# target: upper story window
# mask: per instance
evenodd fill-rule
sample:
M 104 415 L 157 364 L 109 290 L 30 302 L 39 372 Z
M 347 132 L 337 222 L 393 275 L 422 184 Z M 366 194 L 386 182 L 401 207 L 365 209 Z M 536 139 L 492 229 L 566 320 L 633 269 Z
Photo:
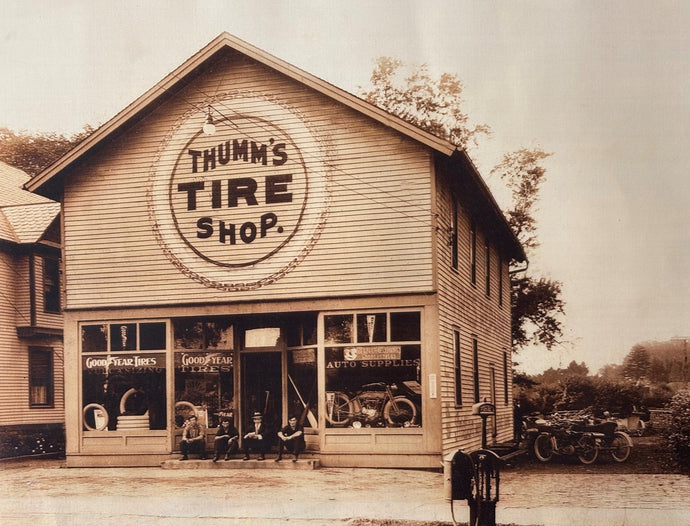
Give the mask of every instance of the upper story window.
M 504 281 L 503 270 L 503 259 L 499 255 L 498 266 L 498 298 L 499 306 L 503 306 Z
M 485 245 L 485 293 L 488 298 L 491 294 L 491 254 L 490 247 L 487 242 Z
M 43 257 L 43 303 L 45 312 L 52 313 L 59 313 L 61 308 L 60 301 L 60 267 L 59 260 L 54 258 Z
M 449 242 L 451 249 L 451 262 L 452 268 L 457 269 L 458 267 L 458 206 L 457 201 L 453 200 L 450 224 Z
M 53 348 L 29 347 L 29 401 L 31 407 L 52 407 L 54 402 Z
M 477 242 L 476 227 L 474 221 L 472 221 L 470 227 L 470 259 L 471 283 L 476 285 L 476 268 L 477 264 L 476 251 L 476 240 Z

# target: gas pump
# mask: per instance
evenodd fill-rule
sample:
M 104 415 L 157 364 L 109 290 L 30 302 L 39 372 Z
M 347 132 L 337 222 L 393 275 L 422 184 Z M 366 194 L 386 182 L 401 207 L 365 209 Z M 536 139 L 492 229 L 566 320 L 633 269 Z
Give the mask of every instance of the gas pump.
M 487 418 L 491 417 L 495 417 L 495 407 L 492 403 L 486 402 L 475 403 L 472 407 L 471 415 L 479 415 L 482 419 L 482 449 L 486 449 L 486 422 Z
M 471 414 L 482 417 L 482 448 L 468 454 L 460 450 L 455 451 L 445 458 L 444 469 L 446 488 L 446 499 L 450 501 L 453 524 L 457 526 L 454 515 L 453 500 L 467 500 L 469 508 L 469 526 L 496 526 L 496 504 L 499 498 L 500 470 L 501 458 L 494 452 L 486 449 L 486 419 L 495 416 L 495 406 L 487 402 L 473 404 Z

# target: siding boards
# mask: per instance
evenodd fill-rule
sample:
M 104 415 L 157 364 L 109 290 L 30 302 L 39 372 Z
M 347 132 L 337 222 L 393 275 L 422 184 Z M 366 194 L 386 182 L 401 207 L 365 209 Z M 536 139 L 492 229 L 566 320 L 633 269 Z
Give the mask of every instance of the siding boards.
M 63 362 L 62 341 L 58 338 L 40 338 L 18 339 L 16 326 L 30 326 L 30 321 L 28 304 L 30 290 L 28 268 L 28 256 L 14 256 L 0 251 L 0 337 L 0 422 L 0 426 L 30 424 L 55 423 L 64 421 Z M 28 346 L 53 347 L 54 408 L 32 408 L 29 404 L 29 365 Z
M 505 405 L 503 393 L 503 352 L 510 352 L 510 312 L 507 279 L 507 267 L 503 264 L 504 280 L 504 300 L 502 308 L 498 300 L 498 272 L 499 250 L 493 239 L 488 239 L 491 252 L 491 295 L 487 298 L 485 286 L 486 266 L 484 248 L 487 234 L 477 225 L 476 285 L 471 284 L 470 255 L 470 230 L 471 218 L 463 204 L 463 195 L 456 196 L 460 203 L 458 218 L 458 269 L 451 269 L 451 254 L 446 233 L 449 229 L 453 195 L 450 190 L 446 174 L 438 173 L 437 190 L 438 223 L 440 235 L 436 237 L 438 280 L 440 366 L 442 379 L 440 387 L 444 454 L 456 448 L 478 448 L 481 444 L 481 418 L 470 415 L 474 397 L 473 338 L 478 341 L 479 369 L 479 400 L 491 399 L 490 368 L 492 363 L 495 371 L 495 399 L 498 423 L 498 442 L 512 439 L 512 404 Z M 456 407 L 455 402 L 453 330 L 459 330 L 462 385 L 462 407 Z M 487 441 L 492 442 L 492 424 L 490 419 L 487 423 Z
M 132 127 L 95 152 L 99 158 L 85 161 L 66 182 L 64 207 L 67 307 L 71 309 L 175 303 L 217 302 L 391 293 L 427 292 L 432 289 L 429 152 L 416 143 L 248 59 L 233 62 L 231 54 L 229 61 L 219 63 Z M 192 104 L 203 107 L 211 95 L 237 90 L 279 98 L 303 115 L 319 138 L 319 144 L 302 142 L 308 138 L 295 129 L 289 132 L 301 148 L 306 162 L 327 167 L 330 199 L 327 221 L 316 245 L 299 265 L 275 283 L 256 290 L 230 293 L 208 288 L 183 275 L 166 257 L 156 241 L 148 217 L 146 193 L 149 175 L 161 141 Z M 229 118 L 252 108 L 218 104 L 218 109 Z M 276 114 L 275 126 L 292 126 Z M 257 137 L 257 141 L 266 142 L 266 137 Z M 283 257 L 280 252 L 270 259 Z

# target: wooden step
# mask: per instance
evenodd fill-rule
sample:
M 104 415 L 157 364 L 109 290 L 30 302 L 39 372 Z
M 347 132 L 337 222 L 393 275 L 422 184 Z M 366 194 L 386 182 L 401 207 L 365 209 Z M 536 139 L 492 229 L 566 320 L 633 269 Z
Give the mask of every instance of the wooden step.
M 285 457 L 279 462 L 275 462 L 275 456 L 270 456 L 261 462 L 254 457 L 249 460 L 245 461 L 240 458 L 234 458 L 227 461 L 220 459 L 214 463 L 211 459 L 203 460 L 193 457 L 183 461 L 178 458 L 163 461 L 160 466 L 164 469 L 276 469 L 307 470 L 317 469 L 320 464 L 319 459 L 313 458 L 300 458 L 297 462 L 293 462 L 291 456 Z

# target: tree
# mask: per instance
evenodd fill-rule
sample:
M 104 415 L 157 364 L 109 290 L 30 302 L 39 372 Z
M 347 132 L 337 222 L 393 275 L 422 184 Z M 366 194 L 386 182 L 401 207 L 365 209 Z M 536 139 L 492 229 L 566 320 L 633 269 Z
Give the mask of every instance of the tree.
M 432 78 L 426 65 L 420 66 L 406 77 L 402 74 L 403 62 L 387 57 L 380 57 L 371 76 L 371 90 L 365 91 L 360 87 L 361 95 L 365 100 L 465 150 L 477 145 L 478 138 L 491 132 L 486 124 L 472 125 L 462 106 L 463 84 L 457 76 L 445 73 L 437 79 Z M 535 278 L 523 272 L 511 274 L 512 308 L 512 337 L 514 349 L 518 349 L 532 342 L 544 344 L 547 349 L 554 348 L 562 335 L 562 323 L 558 315 L 564 314 L 564 304 L 561 298 L 561 283 L 543 278 Z M 491 173 L 498 172 L 512 193 L 513 206 L 506 214 L 507 222 L 527 252 L 538 246 L 534 210 L 546 172 L 541 162 L 550 155 L 539 148 L 519 150 L 505 155 L 502 161 Z
M 640 380 L 648 377 L 651 364 L 651 361 L 649 353 L 643 345 L 637 344 L 632 347 L 632 349 L 624 359 L 623 368 L 624 375 L 627 379 L 634 380 Z
M 521 271 L 511 273 L 512 331 L 513 347 L 517 350 L 531 343 L 542 344 L 549 350 L 559 343 L 562 336 L 562 324 L 561 317 L 564 313 L 564 303 L 561 298 L 562 286 L 560 282 L 530 275 L 526 268 Z M 505 154 L 501 162 L 492 170 L 491 174 L 499 174 L 512 194 L 512 207 L 505 212 L 508 224 L 528 255 L 539 246 L 535 214 L 541 186 L 546 177 L 546 171 L 541 162 L 551 155 L 540 148 L 524 149 Z M 511 262 L 511 266 L 515 267 L 516 262 Z
M 444 73 L 437 79 L 432 78 L 425 63 L 405 78 L 402 72 L 403 62 L 389 57 L 379 57 L 370 79 L 372 87 L 369 91 L 364 91 L 360 85 L 361 96 L 368 102 L 432 134 L 445 139 L 462 149 L 477 145 L 477 140 L 480 136 L 490 134 L 490 127 L 484 124 L 470 125 L 468 116 L 463 109 L 462 93 L 464 88 L 461 80 L 455 75 Z
M 33 176 L 39 173 L 86 138 L 93 132 L 93 128 L 87 125 L 82 132 L 69 136 L 52 132 L 31 134 L 23 132 L 15 132 L 7 128 L 0 127 L 0 160 Z

